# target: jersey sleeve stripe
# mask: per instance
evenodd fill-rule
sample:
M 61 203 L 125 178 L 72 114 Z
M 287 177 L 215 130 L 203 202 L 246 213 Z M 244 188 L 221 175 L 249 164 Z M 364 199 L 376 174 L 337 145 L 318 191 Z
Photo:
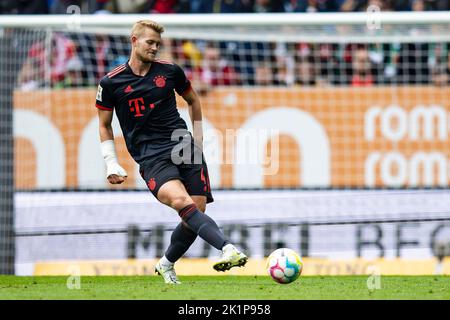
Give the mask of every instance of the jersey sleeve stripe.
M 120 64 L 122 65 L 119 65 L 110 71 L 109 73 L 111 73 L 121 68 L 125 67 L 125 64 Z
M 113 73 L 118 71 L 119 70 L 124 69 L 122 68 L 126 68 L 126 66 L 125 65 L 121 65 L 115 68 L 111 71 L 108 73 Z
M 112 111 L 114 109 L 112 108 L 111 108 L 99 105 L 100 104 L 96 104 L 96 107 L 99 109 L 108 111 Z
M 110 78 L 122 72 L 127 69 L 126 68 L 125 65 L 122 65 L 122 66 L 115 69 L 106 75 Z

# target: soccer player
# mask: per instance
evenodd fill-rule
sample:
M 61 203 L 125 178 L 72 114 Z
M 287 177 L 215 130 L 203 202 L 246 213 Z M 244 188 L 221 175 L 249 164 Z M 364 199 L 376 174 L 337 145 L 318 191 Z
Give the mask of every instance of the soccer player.
M 149 20 L 135 22 L 131 31 L 131 55 L 127 62 L 115 68 L 100 80 L 96 100 L 98 110 L 101 151 L 107 167 L 107 180 L 112 184 L 121 184 L 127 179 L 127 173 L 118 163 L 111 124 L 114 109 L 118 118 L 129 153 L 139 165 L 141 175 L 153 195 L 162 203 L 176 210 L 181 218 L 171 237 L 171 242 L 165 254 L 155 266 L 155 272 L 161 275 L 166 283 L 179 284 L 173 265 L 188 249 L 198 236 L 217 249 L 222 251 L 222 257 L 212 267 L 218 271 L 225 271 L 237 266 L 244 266 L 248 258 L 226 239 L 214 220 L 205 214 L 206 204 L 213 201 L 209 181 L 207 166 L 203 156 L 202 147 L 203 136 L 201 123 L 202 119 L 201 104 L 198 96 L 192 87 L 183 70 L 175 63 L 156 59 L 161 43 L 161 34 L 165 31 L 162 25 Z M 181 118 L 177 109 L 174 90 L 187 102 L 193 127 L 193 135 L 188 131 L 185 121 Z

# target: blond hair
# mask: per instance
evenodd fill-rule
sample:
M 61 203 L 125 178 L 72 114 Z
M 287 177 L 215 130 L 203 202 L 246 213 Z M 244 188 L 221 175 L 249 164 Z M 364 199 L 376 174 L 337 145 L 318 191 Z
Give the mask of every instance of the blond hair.
M 151 20 L 141 20 L 134 23 L 134 24 L 131 31 L 131 35 L 140 36 L 144 28 L 149 28 L 160 34 L 164 32 L 164 27 L 156 22 Z

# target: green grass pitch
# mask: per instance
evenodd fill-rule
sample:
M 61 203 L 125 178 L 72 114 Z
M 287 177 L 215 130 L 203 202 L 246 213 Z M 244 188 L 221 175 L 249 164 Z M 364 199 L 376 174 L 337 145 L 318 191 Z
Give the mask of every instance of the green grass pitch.
M 195 300 L 232 300 L 261 299 L 265 300 L 336 299 L 450 299 L 450 276 L 381 276 L 381 288 L 372 291 L 367 288 L 367 276 L 303 276 L 293 283 L 286 285 L 277 284 L 267 276 L 179 276 L 182 284 L 177 286 L 164 284 L 161 277 L 152 276 L 81 276 L 79 289 L 68 289 L 67 285 L 68 277 L 52 277 L 46 276 L 32 277 L 10 276 L 0 276 L 0 299 L 78 299 L 82 300 L 93 299 L 97 300 L 108 299 Z

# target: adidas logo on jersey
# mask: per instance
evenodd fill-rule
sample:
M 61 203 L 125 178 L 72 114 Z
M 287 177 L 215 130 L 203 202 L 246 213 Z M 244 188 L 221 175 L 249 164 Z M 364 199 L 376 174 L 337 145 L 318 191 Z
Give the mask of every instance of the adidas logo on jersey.
M 131 86 L 132 85 L 128 85 L 125 89 L 124 92 L 127 93 L 134 91 L 133 90 Z

